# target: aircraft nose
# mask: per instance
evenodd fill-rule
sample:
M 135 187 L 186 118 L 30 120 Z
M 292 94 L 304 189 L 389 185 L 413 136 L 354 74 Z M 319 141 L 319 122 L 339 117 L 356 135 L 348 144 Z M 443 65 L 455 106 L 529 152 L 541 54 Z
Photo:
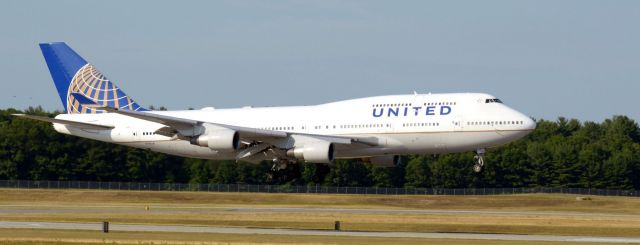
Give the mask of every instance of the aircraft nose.
M 530 130 L 534 130 L 536 128 L 537 124 L 532 118 L 528 117 L 526 117 L 526 119 L 524 121 L 524 125 L 525 129 Z
M 537 126 L 537 124 L 535 120 L 525 114 L 515 110 L 511 109 L 514 114 L 512 115 L 516 118 L 519 118 L 522 123 L 520 127 L 518 127 L 522 130 L 533 131 Z

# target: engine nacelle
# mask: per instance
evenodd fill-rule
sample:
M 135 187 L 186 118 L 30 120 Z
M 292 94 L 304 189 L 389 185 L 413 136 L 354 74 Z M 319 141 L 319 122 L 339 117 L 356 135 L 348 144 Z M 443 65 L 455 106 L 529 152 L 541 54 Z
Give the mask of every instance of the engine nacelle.
M 213 130 L 208 130 L 203 134 L 198 136 L 191 139 L 191 144 L 207 147 L 214 150 L 229 151 L 238 149 L 240 144 L 240 139 L 239 134 L 237 131 L 229 129 L 215 129 Z
M 332 163 L 335 158 L 334 144 L 330 142 L 324 141 L 316 141 L 314 142 L 309 142 L 305 143 L 302 147 L 296 147 L 287 151 L 288 156 L 303 160 L 307 162 L 320 163 Z
M 401 157 L 397 155 L 387 155 L 383 156 L 374 156 L 364 160 L 367 161 L 374 165 L 384 167 L 393 167 L 397 166 L 401 164 Z

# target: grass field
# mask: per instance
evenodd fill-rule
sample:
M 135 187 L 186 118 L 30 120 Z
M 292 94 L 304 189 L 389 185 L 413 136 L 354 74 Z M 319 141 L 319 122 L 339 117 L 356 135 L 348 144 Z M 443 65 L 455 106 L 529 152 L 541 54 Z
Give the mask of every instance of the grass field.
M 0 189 L 0 204 L 25 203 L 39 203 L 46 204 L 50 203 L 103 204 L 146 204 L 183 205 L 187 204 L 213 206 L 254 206 L 313 207 L 370 208 L 421 209 L 437 209 L 506 210 L 534 210 L 596 212 L 632 214 L 640 214 L 640 198 L 620 197 L 604 197 L 596 196 L 590 201 L 576 201 L 575 195 L 543 194 L 507 195 L 485 196 L 424 196 L 402 195 L 397 196 L 377 195 L 281 194 L 251 193 L 169 192 L 134 191 L 63 190 L 18 189 Z
M 461 232 L 487 233 L 611 236 L 640 236 L 640 198 L 594 196 L 591 200 L 576 200 L 576 195 L 544 195 L 540 194 L 487 196 L 401 196 L 290 194 L 232 193 L 166 192 L 57 190 L 34 190 L 0 189 L 0 208 L 10 208 L 14 212 L 0 212 L 0 221 L 64 221 L 97 222 L 107 220 L 113 223 L 175 224 L 244 227 L 323 229 L 332 229 L 334 221 L 341 220 L 343 230 L 374 231 Z M 218 234 L 177 234 L 168 237 L 202 238 L 195 241 L 217 241 L 224 244 L 246 244 L 268 242 L 276 244 L 285 243 L 334 244 L 387 244 L 396 242 L 379 238 L 319 237 L 305 236 L 284 236 L 283 240 L 276 235 L 243 236 Z M 288 212 L 232 211 L 240 207 L 262 207 L 266 208 L 287 207 L 373 209 L 468 210 L 522 212 L 515 215 L 490 215 L 472 212 L 427 214 L 423 213 L 347 213 L 328 210 L 315 212 Z M 0 236 L 6 241 L 27 243 L 35 240 L 22 239 L 37 237 L 41 243 L 69 242 L 75 239 L 90 239 L 82 234 L 91 233 L 93 238 L 96 232 L 74 231 L 40 231 L 24 230 L 16 231 L 0 229 Z M 117 242 L 132 241 L 161 241 L 194 241 L 164 239 L 165 233 L 153 233 L 119 232 L 107 234 L 104 239 Z M 424 239 L 407 239 L 403 244 L 423 244 Z M 468 244 L 461 240 L 442 240 L 448 244 Z M 20 212 L 21 209 L 32 209 L 35 207 L 45 212 Z M 30 232 L 49 235 L 43 237 L 31 236 Z M 53 236 L 64 240 L 50 240 Z M 97 244 L 104 242 L 98 238 Z
M 507 210 L 530 211 L 564 211 L 587 212 L 621 214 L 640 214 L 640 198 L 626 197 L 607 197 L 595 196 L 589 201 L 577 201 L 574 195 L 548 194 L 534 194 L 483 196 L 448 196 L 378 195 L 280 194 L 254 193 L 226 193 L 127 191 L 69 190 L 11 189 L 0 189 L 0 204 L 37 204 L 46 205 L 59 203 L 64 204 L 108 205 L 129 204 L 138 204 L 147 205 L 160 204 L 164 206 L 179 205 L 193 205 L 235 207 L 305 207 L 370 208 L 401 209 L 439 209 L 462 210 Z

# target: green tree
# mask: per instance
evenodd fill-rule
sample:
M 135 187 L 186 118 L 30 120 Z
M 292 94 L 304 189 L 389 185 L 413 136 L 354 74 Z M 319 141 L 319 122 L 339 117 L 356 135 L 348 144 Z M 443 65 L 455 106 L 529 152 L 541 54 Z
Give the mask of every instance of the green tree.
M 318 183 L 317 168 L 316 164 L 314 163 L 302 163 L 302 172 L 301 174 L 303 182 L 307 184 L 308 185 L 314 185 Z
M 215 173 L 214 179 L 214 183 L 218 183 L 229 184 L 236 183 L 237 177 L 236 166 L 234 162 L 230 161 L 223 161 L 219 163 Z
M 372 182 L 368 177 L 369 175 L 369 171 L 365 165 L 362 162 L 353 160 L 337 160 L 333 166 L 331 166 L 331 170 L 325 179 L 325 184 L 333 186 L 371 186 Z
M 432 176 L 431 169 L 428 162 L 428 157 L 422 156 L 411 156 L 409 161 L 406 166 L 406 178 L 405 187 L 417 188 L 422 187 L 431 187 L 432 185 L 431 180 Z
M 604 175 L 604 184 L 607 188 L 620 189 L 633 189 L 632 173 L 633 175 L 633 168 L 637 163 L 638 159 L 634 158 L 634 153 L 630 146 L 624 146 L 624 148 L 619 151 L 613 153 L 611 157 L 603 163 Z
M 531 165 L 532 173 L 529 181 L 533 187 L 540 186 L 544 187 L 546 186 L 550 186 L 552 180 L 555 179 L 555 171 L 553 168 L 552 159 L 552 155 L 548 148 L 547 148 L 545 144 L 538 142 L 533 142 L 527 146 L 527 154 Z
M 475 178 L 475 174 L 472 170 L 473 165 L 475 164 L 474 155 L 473 153 L 462 153 L 460 154 L 447 154 L 439 156 L 437 160 L 431 163 L 432 183 L 434 187 L 445 188 L 463 188 L 470 187 Z
M 377 187 L 392 187 L 391 174 L 391 168 L 387 167 L 383 167 L 374 165 L 369 163 L 370 164 L 366 164 L 367 170 L 368 168 L 369 175 L 368 177 L 371 181 L 372 186 Z

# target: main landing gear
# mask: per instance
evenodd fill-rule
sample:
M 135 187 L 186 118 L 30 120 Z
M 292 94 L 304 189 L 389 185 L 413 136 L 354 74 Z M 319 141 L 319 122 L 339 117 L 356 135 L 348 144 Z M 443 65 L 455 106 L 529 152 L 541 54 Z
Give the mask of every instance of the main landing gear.
M 284 159 L 277 158 L 273 159 L 273 164 L 271 170 L 271 171 L 275 172 L 286 169 L 288 166 L 288 165 L 292 163 L 293 162 L 288 159 Z
M 483 170 L 484 163 L 484 159 L 483 158 L 485 153 L 485 149 L 479 149 L 475 152 L 477 152 L 477 155 L 473 158 L 477 161 L 476 162 L 473 168 L 474 172 L 479 173 Z

